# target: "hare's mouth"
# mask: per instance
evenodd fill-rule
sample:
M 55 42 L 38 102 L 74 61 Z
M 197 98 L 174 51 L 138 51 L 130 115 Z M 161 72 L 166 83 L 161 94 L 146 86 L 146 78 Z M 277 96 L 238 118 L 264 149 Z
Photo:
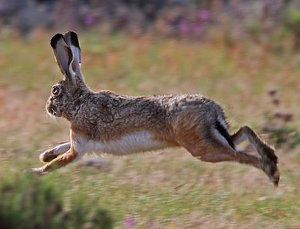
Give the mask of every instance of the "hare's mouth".
M 57 108 L 56 106 L 49 104 L 51 105 L 48 105 L 46 109 L 48 114 L 51 116 L 53 116 L 60 117 L 61 116 L 61 112 Z

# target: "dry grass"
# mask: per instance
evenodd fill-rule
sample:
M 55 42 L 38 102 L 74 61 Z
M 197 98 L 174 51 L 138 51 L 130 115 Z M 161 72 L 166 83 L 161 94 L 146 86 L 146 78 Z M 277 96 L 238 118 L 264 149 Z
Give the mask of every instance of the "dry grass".
M 75 164 L 49 175 L 53 184 L 63 188 L 65 202 L 79 194 L 110 212 L 114 219 L 116 228 L 122 228 L 127 223 L 133 224 L 138 228 L 229 228 L 300 228 L 300 168 L 299 147 L 289 152 L 278 150 L 282 179 L 279 188 L 275 190 L 264 174 L 252 168 L 227 162 L 215 165 L 197 161 L 182 149 L 169 149 L 159 152 L 118 158 L 109 156 L 105 158 L 111 165 L 111 170 L 107 172 L 85 167 Z M 120 36 L 102 37 L 98 34 L 83 34 L 81 43 L 84 57 L 84 71 L 87 83 L 94 89 L 109 89 L 122 94 L 133 94 L 203 93 L 222 103 L 234 130 L 243 124 L 253 125 L 257 130 L 264 122 L 263 115 L 271 106 L 266 95 L 268 88 L 278 88 L 282 96 L 283 107 L 290 110 L 295 116 L 294 125 L 300 125 L 299 92 L 300 88 L 299 67 L 300 55 L 289 51 L 278 53 L 266 52 L 265 48 L 251 44 L 245 44 L 229 49 L 224 46 L 222 42 L 204 43 L 170 40 L 157 40 L 149 37 L 137 39 Z M 59 71 L 54 61 L 48 41 L 50 36 L 43 36 L 26 42 L 2 36 L 0 44 L 0 66 L 1 70 L 0 85 L 0 177 L 8 174 L 19 175 L 25 169 L 39 164 L 38 157 L 39 152 L 56 143 L 68 139 L 68 124 L 63 120 L 53 120 L 46 116 L 44 107 L 51 85 L 61 78 Z

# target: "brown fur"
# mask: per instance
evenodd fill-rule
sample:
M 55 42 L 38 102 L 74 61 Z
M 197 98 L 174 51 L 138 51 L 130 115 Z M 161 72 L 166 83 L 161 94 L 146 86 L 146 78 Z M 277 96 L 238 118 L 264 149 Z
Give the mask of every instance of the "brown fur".
M 271 179 L 276 186 L 279 180 L 279 174 L 277 166 L 277 159 L 273 149 L 261 140 L 252 129 L 246 126 L 241 128 L 237 133 L 231 136 L 227 134 L 228 126 L 222 108 L 212 100 L 201 95 L 175 95 L 138 97 L 119 95 L 109 91 L 92 92 L 85 84 L 80 69 L 80 56 L 76 55 L 80 50 L 79 46 L 72 44 L 72 40 L 77 39 L 76 35 L 68 33 L 64 35 L 58 34 L 52 38 L 51 43 L 59 66 L 66 77 L 55 86 L 60 89 L 53 92 L 47 102 L 46 108 L 49 114 L 66 118 L 71 124 L 71 132 L 70 143 L 66 145 L 60 145 L 42 154 L 40 159 L 48 164 L 33 171 L 42 174 L 70 163 L 81 156 L 85 152 L 76 152 L 73 146 L 73 142 L 80 142 L 84 145 L 80 139 L 84 139 L 101 143 L 112 142 L 130 134 L 140 131 L 146 131 L 153 134 L 154 138 L 168 146 L 181 146 L 188 150 L 193 156 L 203 161 L 210 162 L 233 161 L 250 165 L 263 170 Z M 245 135 L 259 154 L 260 158 L 236 150 L 230 145 L 216 126 L 216 122 L 220 125 L 232 141 L 238 143 Z

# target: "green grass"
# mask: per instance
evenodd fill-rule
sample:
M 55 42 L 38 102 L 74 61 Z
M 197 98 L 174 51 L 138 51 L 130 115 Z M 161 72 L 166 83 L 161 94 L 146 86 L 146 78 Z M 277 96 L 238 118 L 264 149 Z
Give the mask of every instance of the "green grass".
M 75 217 L 70 222 L 75 222 L 83 217 L 87 228 L 92 228 L 95 216 L 103 214 L 111 217 L 114 223 L 113 228 L 123 228 L 126 221 L 133 220 L 136 228 L 146 228 L 152 226 L 158 228 L 224 228 L 296 228 L 300 226 L 300 192 L 299 147 L 292 150 L 278 150 L 282 180 L 278 189 L 274 189 L 264 174 L 252 168 L 232 163 L 209 164 L 198 161 L 182 149 L 167 149 L 160 152 L 122 157 L 107 156 L 103 158 L 112 165 L 108 171 L 99 170 L 78 164 L 74 164 L 43 177 L 31 178 L 23 170 L 41 165 L 38 159 L 39 153 L 57 143 L 68 139 L 68 123 L 62 119 L 53 120 L 46 116 L 44 106 L 51 86 L 62 77 L 55 63 L 49 44 L 50 35 L 46 34 L 38 38 L 25 42 L 16 38 L 2 37 L 0 44 L 0 66 L 1 70 L 0 83 L 0 186 L 9 180 L 14 186 L 8 207 L 14 208 L 23 190 L 32 189 L 37 183 L 54 191 L 54 196 L 49 203 L 39 202 L 31 207 L 31 215 L 35 214 L 57 200 L 62 207 L 62 212 L 74 212 Z M 150 37 L 135 39 L 120 35 L 108 37 L 93 33 L 81 34 L 81 46 L 83 50 L 83 69 L 88 84 L 94 89 L 108 89 L 123 94 L 137 95 L 142 94 L 202 93 L 222 103 L 231 123 L 233 131 L 243 124 L 248 124 L 258 129 L 265 122 L 263 114 L 272 107 L 266 94 L 269 88 L 278 88 L 282 97 L 283 109 L 290 109 L 294 115 L 293 126 L 299 126 L 300 115 L 299 102 L 300 98 L 299 89 L 300 81 L 299 54 L 286 51 L 279 54 L 264 51 L 264 47 L 246 43 L 234 49 L 225 48 L 222 42 L 202 43 L 171 40 L 157 40 Z M 16 211 L 14 218 L 23 217 L 21 212 Z M 47 191 L 37 189 L 41 196 Z

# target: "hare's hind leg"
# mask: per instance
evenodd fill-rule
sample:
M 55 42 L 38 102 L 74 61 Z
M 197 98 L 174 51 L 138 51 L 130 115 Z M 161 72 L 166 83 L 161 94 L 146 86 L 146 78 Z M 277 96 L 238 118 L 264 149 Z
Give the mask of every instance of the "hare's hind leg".
M 39 158 L 42 162 L 46 163 L 51 161 L 60 155 L 68 151 L 69 150 L 71 145 L 70 142 L 68 142 L 59 145 L 40 154 Z
M 50 162 L 39 168 L 35 168 L 31 170 L 34 170 L 32 171 L 40 175 L 43 175 L 49 172 L 59 168 L 65 166 L 70 163 L 77 159 L 80 159 L 78 158 L 84 154 L 79 154 L 72 146 L 67 152 L 62 154 L 58 156 Z
M 278 177 L 274 176 L 264 169 L 263 162 L 258 157 L 251 155 L 245 153 L 241 151 L 237 151 L 230 146 L 230 144 L 226 143 L 224 138 L 223 140 L 220 134 L 213 130 L 212 132 L 213 134 L 208 133 L 206 137 L 202 138 L 194 132 L 194 134 L 188 136 L 181 140 L 181 145 L 185 147 L 193 156 L 203 161 L 207 162 L 218 163 L 216 162 L 232 161 L 253 166 L 264 171 L 271 179 L 275 186 L 278 184 Z
M 185 147 L 193 156 L 205 162 L 211 162 L 213 163 L 229 161 L 235 161 L 239 163 L 250 165 L 255 167 L 259 169 L 261 169 L 261 163 L 258 157 L 246 154 L 240 151 L 236 151 L 226 146 L 224 146 L 220 143 L 216 142 L 210 142 L 206 141 L 205 144 L 203 141 L 199 141 L 199 143 L 187 145 Z
M 280 174 L 277 166 L 278 160 L 277 156 L 275 155 L 274 150 L 260 139 L 257 135 L 250 127 L 246 126 L 244 126 L 239 129 L 236 133 L 232 135 L 232 139 L 233 141 L 236 145 L 247 139 L 254 148 L 259 154 L 261 157 L 262 163 L 262 167 L 263 171 L 267 174 L 274 183 L 277 186 L 280 178 Z
M 237 132 L 231 136 L 233 141 L 235 145 L 237 145 L 247 139 L 250 143 L 261 156 L 261 157 L 265 157 L 266 156 L 276 164 L 278 159 L 274 152 L 274 149 L 273 149 L 261 140 L 258 136 L 251 128 L 247 126 L 242 126 Z

